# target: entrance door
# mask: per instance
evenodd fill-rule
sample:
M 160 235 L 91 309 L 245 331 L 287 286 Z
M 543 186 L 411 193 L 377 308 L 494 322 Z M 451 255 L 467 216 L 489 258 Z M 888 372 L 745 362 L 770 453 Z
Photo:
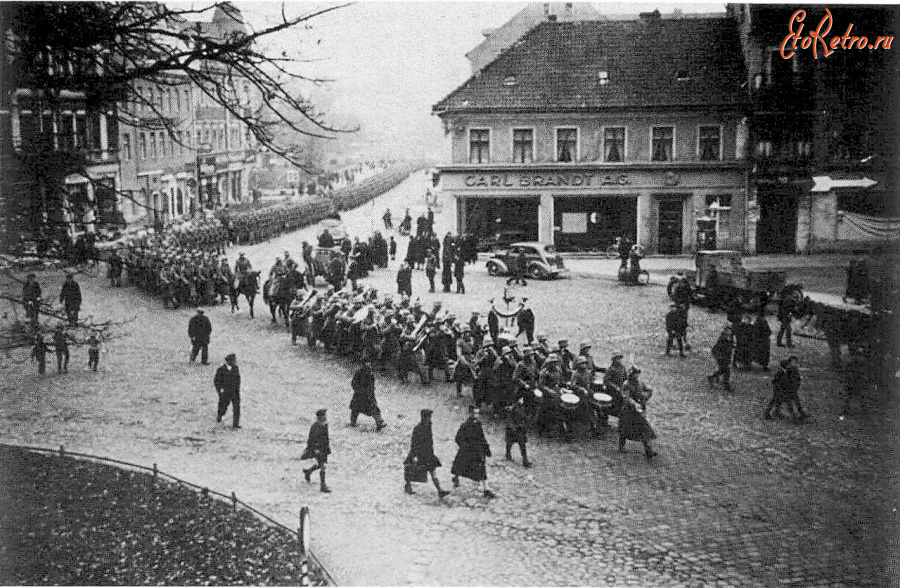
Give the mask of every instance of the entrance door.
M 760 216 L 757 228 L 757 252 L 761 254 L 772 253 L 794 253 L 796 249 L 796 238 L 798 218 L 798 211 L 800 196 L 799 191 L 785 187 L 781 189 L 758 189 L 758 196 L 760 211 Z
M 659 204 L 658 227 L 658 253 L 663 254 L 680 254 L 682 250 L 683 204 L 682 199 L 660 199 Z

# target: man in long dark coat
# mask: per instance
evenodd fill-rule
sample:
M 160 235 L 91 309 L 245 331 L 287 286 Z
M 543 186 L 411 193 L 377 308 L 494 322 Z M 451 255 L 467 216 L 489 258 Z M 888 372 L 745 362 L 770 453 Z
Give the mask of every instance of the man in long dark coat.
M 317 420 L 311 425 L 307 441 L 307 445 L 300 459 L 316 459 L 316 464 L 309 468 L 303 469 L 304 477 L 308 484 L 311 480 L 311 476 L 314 471 L 319 470 L 320 484 L 320 491 L 324 493 L 332 492 L 326 484 L 326 462 L 331 452 L 326 409 L 319 409 L 316 413 Z
M 529 461 L 527 453 L 527 421 L 524 406 L 524 399 L 520 398 L 511 408 L 506 423 L 505 434 L 506 456 L 506 460 L 511 461 L 513 460 L 511 452 L 513 445 L 518 445 L 522 458 L 522 465 L 526 468 L 530 468 L 533 464 Z
M 731 370 L 731 366 L 734 348 L 734 339 L 731 324 L 726 324 L 717 341 L 713 347 L 711 353 L 717 365 L 716 371 L 707 377 L 710 387 L 719 381 L 720 376 L 723 378 L 724 386 L 727 391 L 734 391 L 730 382 Z
M 413 428 L 410 451 L 404 463 L 414 468 L 425 471 L 429 474 L 441 500 L 451 492 L 442 490 L 435 470 L 442 465 L 434 452 L 432 428 L 432 417 L 433 411 L 429 409 L 422 409 L 421 414 L 421 421 Z M 405 493 L 414 494 L 408 475 L 405 484 Z
M 208 366 L 208 349 L 212 328 L 210 320 L 206 317 L 202 308 L 198 308 L 196 314 L 190 319 L 188 329 L 188 334 L 192 344 L 192 349 L 190 355 L 190 362 L 193 363 L 196 359 L 198 352 L 201 354 L 201 363 Z
M 78 317 L 82 301 L 82 296 L 79 284 L 74 281 L 74 276 L 69 272 L 62 286 L 59 298 L 59 302 L 64 303 L 65 311 L 67 315 L 70 326 L 76 326 L 78 322 Z
M 354 375 L 352 381 L 353 395 L 349 407 L 351 412 L 350 425 L 355 428 L 359 414 L 374 417 L 376 424 L 376 432 L 387 426 L 381 416 L 375 395 L 375 380 L 370 361 L 366 360 Z
M 461 426 L 456 434 L 455 441 L 459 447 L 451 469 L 454 487 L 459 487 L 459 477 L 465 477 L 482 484 L 483 494 L 488 499 L 497 497 L 487 486 L 486 458 L 491 456 L 490 448 L 484 434 L 481 423 L 478 419 L 479 411 L 475 406 L 469 406 L 469 417 Z
M 220 422 L 231 404 L 233 415 L 233 428 L 240 429 L 240 392 L 241 378 L 235 354 L 231 353 L 225 357 L 225 364 L 219 367 L 214 377 L 214 385 L 219 397 L 217 415 L 217 422 Z
M 529 346 L 533 343 L 535 327 L 535 317 L 531 308 L 525 306 L 523 301 L 523 307 L 516 317 L 516 320 L 519 327 L 517 337 L 524 332 L 526 336 Z
M 765 371 L 769 371 L 771 340 L 772 331 L 765 317 L 764 310 L 761 308 L 753 324 L 751 333 L 752 345 L 751 362 L 755 361 L 761 365 Z
M 38 322 L 40 303 L 42 294 L 40 286 L 37 281 L 35 274 L 31 273 L 27 277 L 25 284 L 23 286 L 23 298 L 26 314 L 30 322 L 34 325 Z

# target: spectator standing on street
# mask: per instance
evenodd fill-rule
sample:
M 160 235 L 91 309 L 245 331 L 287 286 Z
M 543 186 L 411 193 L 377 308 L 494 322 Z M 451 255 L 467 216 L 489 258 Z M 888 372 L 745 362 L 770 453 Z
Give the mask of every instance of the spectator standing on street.
M 316 464 L 309 468 L 303 469 L 304 477 L 307 483 L 311 482 L 311 476 L 314 471 L 319 470 L 320 484 L 320 491 L 324 493 L 330 493 L 331 491 L 326 484 L 326 467 L 328 456 L 331 452 L 327 419 L 327 409 L 322 408 L 316 412 L 316 421 L 312 425 L 310 429 L 306 448 L 301 456 L 301 460 L 310 459 L 316 459 Z
M 122 260 L 117 251 L 113 249 L 108 260 L 108 277 L 110 280 L 110 287 L 121 287 L 121 276 L 123 268 Z
M 711 351 L 711 353 L 717 365 L 717 370 L 707 378 L 710 386 L 712 386 L 719 381 L 720 375 L 723 379 L 725 391 L 733 391 L 730 380 L 732 359 L 735 346 L 731 323 L 725 325 L 723 329 Z
M 421 414 L 421 421 L 413 428 L 410 450 L 405 460 L 405 464 L 429 473 L 440 500 L 451 493 L 441 489 L 440 483 L 436 475 L 436 469 L 442 465 L 434 452 L 432 426 L 432 417 L 433 411 L 429 409 L 422 409 Z M 408 494 L 414 494 L 411 484 L 411 480 L 407 477 L 404 490 Z
M 627 236 L 623 235 L 619 238 L 618 245 L 618 253 L 620 260 L 620 268 L 627 268 L 628 263 L 633 243 Z
M 68 344 L 71 337 L 66 330 L 66 325 L 60 321 L 55 330 L 53 335 L 54 343 L 54 348 L 56 353 L 58 373 L 63 373 L 68 371 L 68 366 L 70 355 Z
M 524 278 L 527 267 L 527 261 L 524 249 L 521 249 L 518 255 L 513 262 L 515 267 L 511 268 L 515 274 L 507 279 L 507 286 L 514 282 L 518 285 L 526 286 L 527 284 Z
M 763 416 L 767 419 L 771 419 L 773 411 L 778 418 L 782 417 L 781 406 L 786 403 L 795 420 L 805 420 L 808 416 L 800 404 L 798 393 L 801 381 L 799 370 L 799 360 L 796 355 L 791 355 L 787 359 L 780 361 L 773 378 L 773 394 Z
M 792 319 L 798 302 L 792 292 L 787 292 L 786 289 L 782 291 L 779 301 L 777 315 L 780 322 L 780 328 L 776 338 L 776 344 L 780 347 L 784 347 L 783 339 L 786 339 L 787 347 L 793 348 L 792 337 Z
M 438 262 L 437 257 L 431 248 L 426 251 L 425 269 L 426 275 L 429 282 L 429 293 L 435 293 L 435 279 Z
M 198 351 L 201 355 L 201 362 L 204 366 L 209 364 L 208 357 L 208 348 L 210 341 L 212 328 L 210 320 L 205 314 L 203 308 L 198 308 L 195 315 L 190 319 L 188 329 L 188 334 L 192 344 L 192 348 L 189 361 L 192 363 L 197 359 Z
M 48 347 L 42 335 L 37 335 L 35 338 L 32 350 L 31 357 L 38 363 L 38 375 L 44 375 L 46 370 L 46 356 L 48 351 Z
M 64 303 L 65 310 L 67 315 L 70 326 L 76 326 L 78 322 L 78 317 L 82 301 L 82 296 L 79 284 L 74 281 L 74 277 L 72 273 L 68 273 L 62 286 L 59 298 L 59 302 Z
M 452 253 L 448 256 L 445 249 L 445 256 L 443 261 L 442 274 L 442 279 L 443 291 L 446 293 L 450 293 L 453 280 L 453 260 Z
M 356 428 L 359 414 L 373 417 L 376 423 L 376 432 L 382 429 L 387 425 L 382 418 L 375 394 L 375 380 L 370 361 L 366 360 L 353 376 L 352 383 L 353 395 L 349 406 L 351 413 L 349 425 Z
M 396 260 L 397 244 L 393 236 L 389 236 L 389 253 L 391 261 Z
M 687 311 L 686 307 L 679 304 L 671 304 L 665 319 L 667 335 L 666 349 L 665 354 L 669 355 L 675 343 L 677 344 L 680 357 L 685 357 L 684 348 L 684 344 L 687 328 Z
M 535 317 L 532 309 L 527 306 L 527 298 L 523 298 L 522 308 L 517 315 L 516 319 L 519 329 L 516 338 L 524 332 L 529 346 L 533 343 L 535 327 Z
M 751 362 L 755 361 L 761 365 L 764 371 L 769 371 L 771 339 L 771 330 L 765 317 L 765 310 L 761 307 L 759 310 L 756 318 L 752 325 L 751 334 L 752 343 Z
M 465 263 L 463 259 L 459 254 L 454 259 L 454 275 L 456 280 L 457 286 L 456 292 L 459 294 L 465 294 L 464 276 L 465 272 Z
M 455 440 L 459 448 L 451 469 L 454 487 L 459 487 L 459 477 L 465 477 L 477 482 L 481 482 L 484 497 L 489 498 L 497 497 L 487 486 L 486 458 L 491 456 L 490 448 L 484 434 L 482 426 L 479 420 L 479 410 L 474 406 L 469 406 L 469 417 L 460 427 L 456 435 Z
M 398 270 L 396 281 L 398 288 L 398 294 L 402 295 L 405 294 L 410 298 L 412 295 L 412 267 L 405 261 L 403 261 Z
M 89 358 L 88 366 L 91 371 L 98 371 L 101 344 L 96 334 L 92 334 L 88 341 L 88 360 Z
M 214 385 L 219 397 L 217 415 L 217 422 L 221 422 L 230 404 L 232 408 L 232 427 L 240 430 L 240 392 L 241 378 L 235 354 L 231 353 L 225 357 L 225 364 L 219 367 L 214 377 Z
M 34 272 L 27 275 L 25 284 L 23 286 L 23 294 L 22 296 L 25 308 L 26 315 L 33 327 L 37 324 L 38 320 L 40 305 L 42 294 L 41 288 L 37 281 Z

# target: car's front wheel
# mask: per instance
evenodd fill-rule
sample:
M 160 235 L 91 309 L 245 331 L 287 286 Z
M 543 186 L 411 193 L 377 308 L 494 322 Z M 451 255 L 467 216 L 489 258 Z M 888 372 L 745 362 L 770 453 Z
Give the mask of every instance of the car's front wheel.
M 534 265 L 529 268 L 529 274 L 532 279 L 545 279 L 545 272 L 539 265 Z
M 501 275 L 501 270 L 498 264 L 491 262 L 487 262 L 487 271 L 490 276 L 497 276 Z

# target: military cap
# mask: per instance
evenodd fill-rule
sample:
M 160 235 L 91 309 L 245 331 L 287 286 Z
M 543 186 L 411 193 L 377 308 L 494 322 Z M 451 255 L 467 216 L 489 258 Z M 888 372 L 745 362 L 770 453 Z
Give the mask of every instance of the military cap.
M 560 357 L 556 354 L 552 353 L 547 356 L 545 362 L 547 364 L 561 361 L 560 360 Z
M 582 356 L 578 356 L 575 360 L 574 362 L 574 366 L 577 367 L 583 365 L 588 365 L 588 361 L 586 357 Z
M 547 335 L 543 333 L 541 333 L 537 335 L 537 340 L 539 341 L 543 341 L 547 339 Z
M 535 352 L 534 349 L 530 346 L 527 345 L 523 347 L 523 351 L 525 355 L 525 356 L 534 355 Z
M 512 351 L 511 347 L 507 346 L 503 346 L 501 350 L 501 355 L 504 355 L 512 353 Z
M 568 346 L 568 339 L 560 339 L 558 342 L 558 344 L 560 348 L 564 348 Z
M 422 418 L 433 415 L 433 410 L 431 409 L 423 409 L 419 412 Z
M 621 358 L 625 357 L 621 351 L 615 351 L 612 355 L 612 359 Z
M 580 349 L 590 348 L 592 347 L 592 343 L 588 340 L 585 340 L 581 342 Z

